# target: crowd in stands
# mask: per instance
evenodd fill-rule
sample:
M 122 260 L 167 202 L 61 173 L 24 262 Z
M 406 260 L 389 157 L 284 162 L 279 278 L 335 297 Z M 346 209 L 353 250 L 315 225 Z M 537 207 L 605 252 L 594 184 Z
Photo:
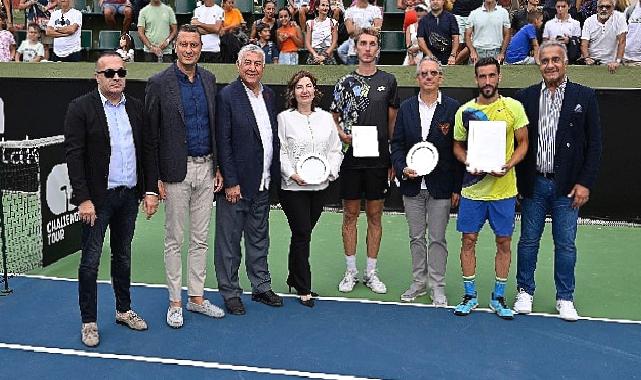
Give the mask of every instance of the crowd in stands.
M 445 65 L 475 63 L 479 58 L 492 57 L 505 64 L 536 64 L 538 47 L 544 40 L 560 40 L 567 46 L 570 64 L 604 65 L 613 73 L 622 64 L 641 65 L 641 6 L 634 0 L 397 0 L 395 12 L 403 12 L 402 31 L 400 22 L 384 26 L 384 12 L 379 0 L 353 0 L 349 5 L 340 0 L 286 0 L 281 8 L 275 0 L 262 0 L 262 13 L 241 12 L 231 0 L 203 0 L 197 2 L 190 23 L 200 31 L 204 47 L 201 61 L 207 63 L 234 63 L 241 47 L 247 44 L 256 44 L 264 50 L 269 64 L 356 64 L 353 37 L 362 28 L 371 27 L 404 34 L 405 56 L 392 63 L 415 65 L 424 56 L 432 56 Z M 0 61 L 34 62 L 45 61 L 78 61 L 82 59 L 81 32 L 83 25 L 83 13 L 91 9 L 74 9 L 74 0 L 0 0 Z M 171 62 L 178 21 L 174 9 L 160 0 L 98 0 L 99 11 L 103 14 L 106 27 L 121 33 L 118 51 L 126 61 Z M 24 26 L 13 22 L 15 12 L 24 12 Z M 134 55 L 134 34 L 143 53 Z M 19 41 L 15 32 L 20 30 L 23 34 Z M 252 17 L 249 27 L 245 17 Z M 253 2 L 261 8 L 260 0 Z

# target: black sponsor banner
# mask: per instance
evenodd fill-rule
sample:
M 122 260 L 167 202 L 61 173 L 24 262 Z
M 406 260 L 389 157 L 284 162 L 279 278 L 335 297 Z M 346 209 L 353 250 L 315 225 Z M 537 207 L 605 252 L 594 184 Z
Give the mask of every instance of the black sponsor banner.
M 77 207 L 70 203 L 71 191 L 64 151 L 64 143 L 59 143 L 39 148 L 40 165 L 41 209 L 42 218 L 43 266 L 47 266 L 61 258 L 78 251 L 80 247 L 80 225 Z

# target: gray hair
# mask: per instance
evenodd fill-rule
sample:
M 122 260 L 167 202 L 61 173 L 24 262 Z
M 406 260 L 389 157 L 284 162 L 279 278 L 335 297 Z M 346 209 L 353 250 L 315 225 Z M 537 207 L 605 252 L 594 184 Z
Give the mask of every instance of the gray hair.
M 543 50 L 552 47 L 557 47 L 561 49 L 562 51 L 563 59 L 567 64 L 568 60 L 567 49 L 564 43 L 561 42 L 556 40 L 547 40 L 543 42 L 539 48 L 539 58 L 540 60 Z
M 243 61 L 246 54 L 251 53 L 258 53 L 260 56 L 263 63 L 264 65 L 265 63 L 265 54 L 261 47 L 257 45 L 252 44 L 248 44 L 248 45 L 243 46 L 240 50 L 238 54 L 237 64 L 239 64 Z
M 617 10 L 613 8 L 616 8 L 617 4 L 617 0 L 606 0 L 609 1 L 612 3 L 613 9 L 613 10 Z M 597 1 L 597 6 L 598 4 L 601 1 Z
M 443 67 L 440 61 L 437 59 L 431 56 L 424 56 L 419 62 L 416 66 L 416 75 L 418 76 L 420 73 L 420 66 L 425 62 L 433 62 L 437 64 L 439 74 L 443 74 Z

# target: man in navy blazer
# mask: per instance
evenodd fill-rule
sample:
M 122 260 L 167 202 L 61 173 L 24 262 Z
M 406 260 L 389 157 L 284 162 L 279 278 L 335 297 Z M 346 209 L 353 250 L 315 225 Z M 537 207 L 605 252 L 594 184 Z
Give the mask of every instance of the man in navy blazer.
M 431 300 L 435 306 L 448 306 L 445 291 L 445 275 L 448 252 L 445 234 L 449 218 L 450 208 L 458 205 L 463 174 L 463 165 L 457 161 L 453 153 L 453 130 L 455 114 L 460 106 L 459 102 L 441 93 L 439 89 L 443 81 L 443 72 L 441 64 L 434 58 L 426 57 L 417 65 L 416 76 L 420 91 L 418 96 L 410 97 L 401 104 L 396 120 L 391 146 L 391 160 L 399 180 L 409 231 L 413 281 L 410 286 L 401 296 L 401 301 L 412 302 L 416 298 L 426 294 L 429 286 Z M 426 140 L 436 147 L 439 157 L 436 167 L 428 175 L 419 175 L 406 161 L 407 154 L 415 144 Z M 428 230 L 429 245 L 425 237 Z
M 517 281 L 518 292 L 514 308 L 515 312 L 526 314 L 531 312 L 535 286 L 534 275 L 541 238 L 544 228 L 546 214 L 551 212 L 554 247 L 554 262 L 556 293 L 556 307 L 562 319 L 575 322 L 579 317 L 573 302 L 575 283 L 574 271 L 576 260 L 576 249 L 575 242 L 579 208 L 585 204 L 596 181 L 601 157 L 601 130 L 598 104 L 594 90 L 568 81 L 566 76 L 567 54 L 565 46 L 557 41 L 547 41 L 539 48 L 540 66 L 543 82 L 519 91 L 515 97 L 524 105 L 530 124 L 528 132 L 530 144 L 526 157 L 517 167 L 517 183 L 519 192 L 523 198 L 521 203 L 522 209 L 521 236 L 518 244 Z
M 177 61 L 166 69 L 150 78 L 146 88 L 146 114 L 149 126 L 148 136 L 157 158 L 155 178 L 160 180 L 157 187 L 151 190 L 165 200 L 165 227 L 164 258 L 169 299 L 166 321 L 171 328 L 181 328 L 184 322 L 182 311 L 182 260 L 181 255 L 186 227 L 189 232 L 188 266 L 187 275 L 188 299 L 187 310 L 216 318 L 224 317 L 224 311 L 204 298 L 204 287 L 206 276 L 209 229 L 215 192 L 222 189 L 222 177 L 218 169 L 215 133 L 215 116 L 216 78 L 212 73 L 197 65 L 202 47 L 201 37 L 196 26 L 183 24 L 179 30 L 175 45 Z M 190 225 L 185 225 L 187 219 Z
M 275 92 L 261 83 L 265 62 L 263 49 L 255 45 L 247 45 L 240 50 L 237 63 L 239 78 L 220 91 L 217 100 L 216 135 L 220 166 L 225 182 L 225 191 L 216 197 L 215 266 L 219 289 L 229 313 L 236 315 L 245 315 L 245 309 L 240 297 L 242 293 L 239 283 L 238 274 L 241 258 L 240 242 L 244 234 L 246 271 L 252 286 L 252 300 L 271 306 L 282 306 L 282 298 L 272 291 L 267 259 L 269 244 L 269 190 L 278 186 L 280 181 L 280 165 L 279 161 L 280 147 L 277 129 L 277 114 Z

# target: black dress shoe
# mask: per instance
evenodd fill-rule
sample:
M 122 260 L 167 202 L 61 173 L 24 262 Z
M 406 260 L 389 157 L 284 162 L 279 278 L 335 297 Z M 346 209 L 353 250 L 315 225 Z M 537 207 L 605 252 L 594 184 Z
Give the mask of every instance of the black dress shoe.
M 303 300 L 303 299 L 299 297 L 298 299 L 301 304 L 307 307 L 311 307 L 310 308 L 314 307 L 315 303 L 315 302 L 314 298 L 310 298 L 307 300 Z
M 278 307 L 283 306 L 283 302 L 282 298 L 276 294 L 271 290 L 261 293 L 252 293 L 252 300 L 254 301 L 263 303 L 269 306 Z
M 229 314 L 236 315 L 244 315 L 246 312 L 244 306 L 240 297 L 232 297 L 228 299 L 224 300 L 225 306 Z

